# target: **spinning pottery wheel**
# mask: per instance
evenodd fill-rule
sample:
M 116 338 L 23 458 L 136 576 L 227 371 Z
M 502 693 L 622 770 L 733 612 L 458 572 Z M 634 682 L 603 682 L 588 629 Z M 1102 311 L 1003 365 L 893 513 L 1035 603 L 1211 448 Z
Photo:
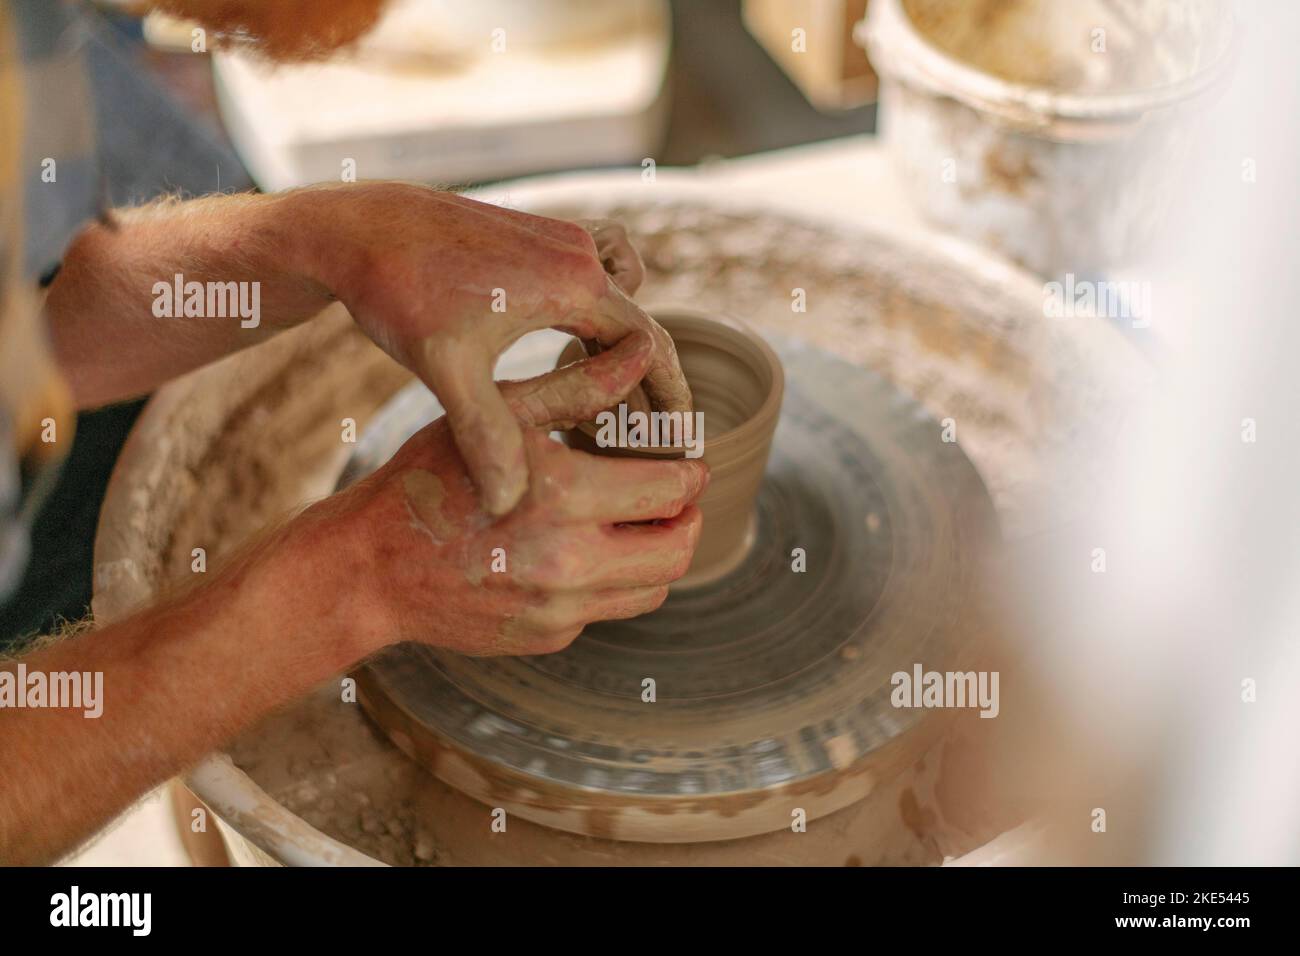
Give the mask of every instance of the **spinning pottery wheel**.
M 978 767 L 965 758 L 961 714 L 891 708 L 888 674 L 918 664 L 937 670 L 979 632 L 974 603 L 962 596 L 993 533 L 989 498 L 1003 537 L 1013 545 L 1071 519 L 1058 508 L 1103 482 L 1089 435 L 1113 435 L 1148 375 L 1124 341 L 1103 323 L 1043 322 L 1040 282 L 964 245 L 928 236 L 833 226 L 746 203 L 724 204 L 713 187 L 662 174 L 653 189 L 618 172 L 510 185 L 501 199 L 529 211 L 570 218 L 611 216 L 625 222 L 648 266 L 643 301 L 688 303 L 712 314 L 736 314 L 779 350 L 786 374 L 785 404 L 758 504 L 755 543 L 733 575 L 694 592 L 676 592 L 656 615 L 588 630 L 566 654 L 515 661 L 453 660 L 402 648 L 359 674 L 366 715 L 331 681 L 235 739 L 186 778 L 213 814 L 231 855 L 244 862 L 478 865 L 753 864 L 920 864 L 963 854 L 1020 821 L 991 817 L 964 799 L 961 786 Z M 113 475 L 96 540 L 95 617 L 110 623 L 189 575 L 194 546 L 218 561 L 288 513 L 369 469 L 439 408 L 335 306 L 330 315 L 169 384 L 145 408 Z M 502 376 L 523 377 L 549 370 L 564 341 L 530 336 L 516 346 L 545 345 L 527 367 L 501 366 Z M 421 693 L 405 697 L 384 687 L 419 667 Z M 360 445 L 339 444 L 343 418 L 360 423 Z M 808 313 L 791 313 L 790 289 L 808 290 Z M 493 807 L 509 810 L 508 834 L 490 830 Z M 941 442 L 941 420 L 955 419 L 960 445 Z M 793 548 L 806 550 L 807 571 L 791 571 Z M 791 832 L 795 808 L 812 820 L 805 832 Z M 642 703 L 643 679 L 656 680 L 656 702 Z M 1050 484 L 1054 509 L 1040 508 L 1038 490 Z M 969 721 L 981 731 L 1002 721 Z
M 923 720 L 921 711 L 893 707 L 891 674 L 914 666 L 944 670 L 969 637 L 969 605 L 980 553 L 997 535 L 993 507 L 975 470 L 937 421 L 878 377 L 813 348 L 779 348 L 789 385 L 757 507 L 756 535 L 738 568 L 716 582 L 672 592 L 661 609 L 636 619 L 593 624 L 562 653 L 524 658 L 470 658 L 422 645 L 402 645 L 372 662 L 359 674 L 362 704 L 396 744 L 452 787 L 532 821 L 586 835 L 652 842 L 726 840 L 790 827 L 796 808 L 810 819 L 840 809 L 867 794 L 885 747 Z M 389 457 L 414 430 L 439 413 L 434 399 L 416 385 L 378 414 L 341 481 L 345 485 Z

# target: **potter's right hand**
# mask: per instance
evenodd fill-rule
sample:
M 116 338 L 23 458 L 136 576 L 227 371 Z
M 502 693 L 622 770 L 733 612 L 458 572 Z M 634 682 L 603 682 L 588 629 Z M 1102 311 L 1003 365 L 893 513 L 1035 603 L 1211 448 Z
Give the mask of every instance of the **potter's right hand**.
M 368 556 L 352 565 L 370 568 L 356 585 L 370 600 L 364 616 L 375 623 L 378 643 L 418 640 L 473 655 L 538 654 L 564 649 L 590 621 L 637 616 L 661 605 L 669 583 L 686 572 L 698 539 L 702 517 L 693 503 L 708 482 L 707 467 L 697 460 L 657 461 L 600 457 L 572 450 L 548 437 L 548 430 L 586 420 L 616 402 L 641 380 L 654 348 L 649 336 L 635 332 L 601 355 L 526 382 L 502 384 L 502 393 L 526 427 L 523 432 L 530 484 L 518 508 L 496 521 L 483 510 L 446 418 L 439 419 L 412 437 L 383 469 L 324 504 L 325 521 L 334 515 L 362 533 L 348 544 Z
M 377 182 L 313 188 L 286 195 L 285 201 L 305 210 L 303 233 L 312 237 L 312 253 L 291 269 L 343 302 L 364 331 L 382 348 L 420 377 L 447 409 L 448 426 L 487 513 L 503 516 L 519 502 L 528 486 L 528 462 L 519 423 L 493 379 L 495 361 L 507 346 L 532 330 L 555 327 L 608 348 L 633 332 L 644 332 L 654 344 L 645 371 L 644 390 L 657 409 L 690 412 L 691 398 L 670 336 L 629 298 L 645 273 L 622 228 L 603 220 L 583 225 L 531 215 L 412 184 Z

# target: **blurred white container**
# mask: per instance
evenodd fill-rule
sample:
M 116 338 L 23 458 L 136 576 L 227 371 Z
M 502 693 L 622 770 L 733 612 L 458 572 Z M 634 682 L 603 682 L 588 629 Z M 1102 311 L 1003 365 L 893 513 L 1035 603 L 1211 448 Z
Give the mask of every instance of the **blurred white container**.
M 1042 275 L 1101 275 L 1126 262 L 1152 237 L 1178 187 L 1175 174 L 1191 141 L 1187 121 L 1194 113 L 1193 100 L 1224 74 L 1233 44 L 1232 8 L 1222 0 L 1167 2 L 1100 0 L 1039 0 L 1004 6 L 989 0 L 872 0 L 857 33 L 881 79 L 879 127 L 911 199 L 926 220 L 989 246 Z
M 241 50 L 217 51 L 212 58 L 215 91 L 224 127 L 253 180 L 266 192 L 320 182 L 395 178 L 442 184 L 480 182 L 559 169 L 640 163 L 661 147 L 667 120 L 671 19 L 667 0 L 623 0 L 607 6 L 587 0 L 549 0 L 540 4 L 456 4 L 408 0 L 389 9 L 374 31 L 351 50 L 320 63 L 272 64 Z

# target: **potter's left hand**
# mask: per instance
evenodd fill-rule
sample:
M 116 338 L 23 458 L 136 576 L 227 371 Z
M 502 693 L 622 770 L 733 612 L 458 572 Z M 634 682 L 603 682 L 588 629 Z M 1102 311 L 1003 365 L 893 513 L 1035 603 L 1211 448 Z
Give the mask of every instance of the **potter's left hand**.
M 519 502 L 529 483 L 521 427 L 493 379 L 494 363 L 505 348 L 528 332 L 550 327 L 610 346 L 637 329 L 649 333 L 654 347 L 643 385 L 652 403 L 666 411 L 689 411 L 691 400 L 670 336 L 628 297 L 644 276 L 640 261 L 619 225 L 603 220 L 583 225 L 525 214 L 416 185 L 376 182 L 303 191 L 316 205 L 315 221 L 321 238 L 313 277 L 343 302 L 363 329 L 378 345 L 417 374 L 441 401 L 458 448 L 488 514 L 505 515 Z
M 687 572 L 704 519 L 694 504 L 708 482 L 707 466 L 691 459 L 656 461 L 598 456 L 565 447 L 549 437 L 549 431 L 583 422 L 621 399 L 643 376 L 652 349 L 648 336 L 637 332 L 600 355 L 528 381 L 501 383 L 501 391 L 525 428 L 530 477 L 528 493 L 510 515 L 494 521 L 485 515 L 443 417 L 413 435 L 383 467 L 352 487 L 306 511 L 285 529 L 295 548 L 312 555 L 313 571 L 297 576 L 291 590 L 313 589 L 328 618 L 344 613 L 347 632 L 368 654 L 397 641 L 418 641 L 472 655 L 539 654 L 563 650 L 590 622 L 637 616 L 657 608 L 667 596 L 669 583 Z

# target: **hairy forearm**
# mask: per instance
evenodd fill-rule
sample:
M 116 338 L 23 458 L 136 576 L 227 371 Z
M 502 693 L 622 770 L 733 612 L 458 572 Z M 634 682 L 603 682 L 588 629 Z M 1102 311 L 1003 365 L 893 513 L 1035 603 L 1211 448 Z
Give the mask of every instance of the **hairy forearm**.
M 241 194 L 186 201 L 165 201 L 113 213 L 109 222 L 89 225 L 71 243 L 45 304 L 56 356 L 80 407 L 90 407 L 146 393 L 170 379 L 272 335 L 318 313 L 330 300 L 329 290 L 308 276 L 312 244 L 317 241 L 311 190 L 272 195 Z
M 27 674 L 102 673 L 102 699 L 95 704 L 100 716 L 86 716 L 84 707 L 0 707 L 0 864 L 49 862 L 69 852 L 152 787 L 189 766 L 280 705 L 360 660 L 374 647 L 377 632 L 355 606 L 345 582 L 364 572 L 336 559 L 325 561 L 321 535 L 332 532 L 310 513 L 238 558 L 210 583 L 125 620 L 32 654 L 21 660 Z M 16 675 L 16 661 L 2 668 Z

